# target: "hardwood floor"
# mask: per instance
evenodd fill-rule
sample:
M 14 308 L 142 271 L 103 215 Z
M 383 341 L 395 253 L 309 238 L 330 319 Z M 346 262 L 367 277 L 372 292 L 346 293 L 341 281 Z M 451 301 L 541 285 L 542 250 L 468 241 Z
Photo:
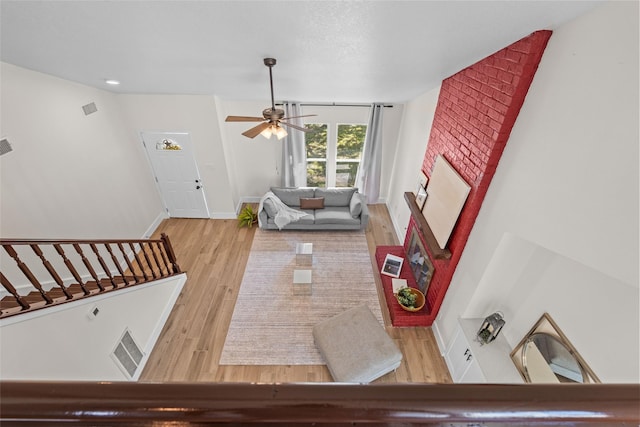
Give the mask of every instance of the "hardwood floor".
M 255 229 L 237 228 L 237 220 L 185 219 L 169 219 L 164 221 L 156 231 L 154 238 L 165 232 L 170 238 L 180 266 L 186 272 L 188 278 L 140 378 L 144 382 L 243 382 L 266 383 L 301 382 L 327 382 L 332 380 L 325 365 L 303 366 L 231 366 L 218 364 L 249 254 Z M 397 370 L 380 378 L 376 382 L 450 383 L 451 379 L 445 363 L 440 354 L 431 328 L 391 328 L 379 278 L 374 274 L 387 331 L 403 353 L 403 362 Z M 366 233 L 373 269 L 377 269 L 373 255 L 377 245 L 398 245 L 386 205 L 370 205 L 370 221 Z

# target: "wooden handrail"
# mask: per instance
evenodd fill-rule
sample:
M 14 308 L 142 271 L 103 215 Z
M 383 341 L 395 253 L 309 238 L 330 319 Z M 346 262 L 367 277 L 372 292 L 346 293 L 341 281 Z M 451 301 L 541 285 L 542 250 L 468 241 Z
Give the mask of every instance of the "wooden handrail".
M 160 239 L 106 239 L 88 240 L 46 239 L 33 240 L 23 239 L 0 239 L 0 244 L 15 264 L 12 272 L 9 263 L 3 265 L 4 271 L 0 271 L 0 283 L 7 293 L 0 301 L 0 318 L 11 316 L 118 289 L 176 275 L 182 272 L 179 267 L 168 237 L 164 233 Z M 78 260 L 74 261 L 66 254 L 65 247 L 68 247 L 70 253 L 76 252 Z M 19 247 L 29 247 L 32 251 L 20 251 Z M 46 255 L 46 248 L 52 248 L 47 252 L 53 255 Z M 129 253 L 125 252 L 125 247 L 130 249 Z M 44 272 L 37 273 L 44 268 Z
M 51 425 L 75 422 L 81 425 L 205 425 L 229 423 L 236 425 L 272 423 L 276 425 L 348 425 L 374 423 L 378 425 L 497 426 L 637 426 L 640 421 L 639 408 L 640 385 L 602 384 L 527 385 L 401 384 L 351 385 L 330 383 L 300 384 L 167 383 L 163 384 L 126 382 L 118 383 L 70 382 L 1 382 L 2 398 L 0 402 L 0 422 Z

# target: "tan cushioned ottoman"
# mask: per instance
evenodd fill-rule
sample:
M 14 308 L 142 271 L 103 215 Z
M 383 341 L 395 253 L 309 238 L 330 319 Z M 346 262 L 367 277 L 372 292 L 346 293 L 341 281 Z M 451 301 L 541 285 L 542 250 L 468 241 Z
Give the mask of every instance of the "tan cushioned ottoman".
M 348 310 L 336 316 L 326 320 L 314 326 L 313 333 L 316 345 L 323 356 L 334 380 L 338 382 L 359 383 L 368 383 L 396 369 L 400 365 L 403 355 L 367 306 L 362 305 Z

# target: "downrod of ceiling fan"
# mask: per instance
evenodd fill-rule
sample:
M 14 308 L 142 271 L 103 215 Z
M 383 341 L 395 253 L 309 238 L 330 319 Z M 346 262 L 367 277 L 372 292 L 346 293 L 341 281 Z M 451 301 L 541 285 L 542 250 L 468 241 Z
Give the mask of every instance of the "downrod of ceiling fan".
M 276 63 L 276 59 L 272 58 L 264 58 L 264 63 L 269 69 L 270 84 L 271 94 L 271 108 L 272 112 L 275 111 L 274 91 L 273 90 L 272 68 Z

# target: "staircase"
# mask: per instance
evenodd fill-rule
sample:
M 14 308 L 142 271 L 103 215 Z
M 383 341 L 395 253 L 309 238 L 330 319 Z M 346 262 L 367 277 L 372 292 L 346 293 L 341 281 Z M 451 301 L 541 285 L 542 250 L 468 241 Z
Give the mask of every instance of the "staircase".
M 182 273 L 177 263 L 169 238 L 165 233 L 158 239 L 112 240 L 20 240 L 0 239 L 0 244 L 5 251 L 0 256 L 0 282 L 2 286 L 0 304 L 0 319 L 81 299 L 177 275 Z

